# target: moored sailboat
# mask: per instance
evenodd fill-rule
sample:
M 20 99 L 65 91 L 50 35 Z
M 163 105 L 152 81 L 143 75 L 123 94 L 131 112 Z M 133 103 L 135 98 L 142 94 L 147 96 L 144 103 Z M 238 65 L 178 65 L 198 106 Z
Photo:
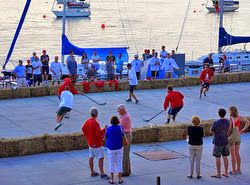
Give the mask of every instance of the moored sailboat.
M 234 36 L 228 34 L 223 26 L 223 12 L 224 0 L 221 0 L 220 7 L 220 17 L 219 30 L 218 49 L 218 53 L 213 53 L 212 59 L 213 59 L 215 65 L 219 65 L 219 62 L 223 55 L 226 55 L 229 62 L 238 68 L 246 70 L 250 70 L 250 52 L 245 49 L 241 50 L 225 51 L 223 51 L 223 47 L 228 46 L 234 45 L 235 44 L 246 43 L 250 42 L 250 37 Z M 198 57 L 197 61 L 187 62 L 186 65 L 202 65 L 202 64 L 204 60 L 207 56 L 203 56 L 199 58 Z
M 233 0 L 226 0 L 226 1 L 224 0 L 223 5 L 224 5 L 223 7 L 223 11 L 226 12 L 231 12 L 237 10 L 239 7 L 239 1 Z M 217 0 L 212 0 L 212 4 L 213 2 L 212 6 L 206 6 L 206 9 L 210 12 L 220 12 L 220 9 L 219 4 L 222 2 Z

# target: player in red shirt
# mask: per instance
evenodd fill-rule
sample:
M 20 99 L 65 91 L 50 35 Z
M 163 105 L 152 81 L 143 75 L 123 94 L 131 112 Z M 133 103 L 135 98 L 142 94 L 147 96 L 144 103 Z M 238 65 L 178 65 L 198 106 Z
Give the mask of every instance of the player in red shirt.
M 100 177 L 104 179 L 109 179 L 109 177 L 104 173 L 103 166 L 104 155 L 103 144 L 103 138 L 106 132 L 106 127 L 107 129 L 108 125 L 105 125 L 105 128 L 101 130 L 100 125 L 96 120 L 98 116 L 98 109 L 94 107 L 90 110 L 91 119 L 90 117 L 85 123 L 82 128 L 82 131 L 87 140 L 87 142 L 89 146 L 89 165 L 91 172 L 91 176 L 94 177 L 100 175 L 94 169 L 94 163 L 93 161 L 95 157 L 99 159 L 98 164 L 99 164 L 100 174 L 101 172 Z
M 60 100 L 60 96 L 62 92 L 63 91 L 64 91 L 66 86 L 68 86 L 70 88 L 70 92 L 74 95 L 79 94 L 83 95 L 85 93 L 76 90 L 75 87 L 76 83 L 75 81 L 71 81 L 71 79 L 67 78 L 65 78 L 65 82 L 61 85 L 57 92 L 57 93 L 59 97 Z
M 174 122 L 178 113 L 182 108 L 184 104 L 183 101 L 184 95 L 178 91 L 173 91 L 173 88 L 170 84 L 168 87 L 167 85 L 167 90 L 168 94 L 165 99 L 164 104 L 164 110 L 167 110 L 167 106 L 168 107 L 170 103 L 171 105 L 171 106 L 168 111 L 167 117 L 167 121 L 166 124 L 169 124 L 171 116 L 172 114 L 172 118 Z
M 204 70 L 201 72 L 200 77 L 200 82 L 202 83 L 201 85 L 200 94 L 200 98 L 201 98 L 203 90 L 205 87 L 204 96 L 206 96 L 206 93 L 209 89 L 210 84 L 213 76 L 214 76 L 214 73 L 212 69 L 210 69 L 209 65 L 206 64 Z

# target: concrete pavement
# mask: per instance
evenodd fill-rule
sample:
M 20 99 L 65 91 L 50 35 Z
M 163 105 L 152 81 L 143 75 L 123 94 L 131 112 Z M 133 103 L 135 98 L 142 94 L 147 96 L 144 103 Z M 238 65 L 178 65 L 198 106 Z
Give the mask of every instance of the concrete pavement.
M 191 179 L 187 178 L 189 171 L 189 154 L 186 141 L 178 141 L 159 143 L 132 145 L 130 154 L 132 167 L 132 172 L 131 176 L 123 178 L 125 185 L 155 185 L 157 176 L 161 176 L 161 185 L 212 185 L 216 184 L 239 185 L 250 185 L 250 167 L 249 169 L 250 159 L 249 157 L 250 153 L 249 147 L 250 143 L 250 133 L 246 133 L 241 136 L 242 141 L 240 151 L 242 159 L 242 175 L 232 175 L 228 178 L 223 177 L 219 179 L 209 177 L 216 172 L 215 160 L 211 153 L 213 145 L 212 144 L 212 137 L 204 139 L 201 169 L 202 179 Z M 88 167 L 88 149 L 83 150 L 57 153 L 50 153 L 27 156 L 4 158 L 0 159 L 0 184 L 3 185 L 83 185 L 104 185 L 108 184 L 107 180 L 103 180 L 98 177 L 90 177 L 90 171 Z M 180 158 L 168 160 L 150 161 L 135 154 L 132 152 L 148 150 L 155 150 L 159 149 L 174 153 L 180 156 Z M 107 151 L 105 151 L 104 168 L 106 173 L 108 173 L 108 164 Z M 97 167 L 97 160 L 95 160 L 95 169 L 99 171 Z M 229 163 L 229 169 L 231 169 L 231 163 Z M 115 182 L 119 181 L 116 177 Z
M 166 89 L 156 89 L 152 90 L 136 90 L 135 93 L 140 102 L 137 106 L 134 102 L 125 102 L 128 96 L 128 92 L 126 91 L 109 92 L 88 94 L 88 96 L 99 102 L 107 102 L 107 104 L 103 106 L 99 106 L 84 96 L 78 95 L 74 96 L 74 104 L 73 109 L 70 113 L 70 119 L 63 119 L 63 126 L 58 129 L 58 131 L 54 131 L 56 110 L 58 109 L 59 102 L 57 96 L 52 96 L 32 98 L 1 100 L 0 103 L 0 138 L 10 138 L 23 137 L 35 135 L 39 135 L 45 133 L 70 133 L 80 131 L 82 126 L 89 116 L 89 109 L 94 106 L 98 108 L 100 112 L 98 120 L 103 128 L 104 124 L 108 124 L 112 115 L 118 115 L 116 108 L 118 104 L 123 103 L 126 107 L 132 118 L 132 127 L 139 127 L 150 124 L 152 125 L 156 124 L 160 125 L 165 124 L 166 116 L 166 112 L 164 112 L 148 123 L 143 121 L 143 118 L 149 119 L 163 109 L 163 102 L 167 93 L 166 94 Z M 250 82 L 246 83 L 238 83 L 228 84 L 212 85 L 206 97 L 199 98 L 199 86 L 176 88 L 173 90 L 177 90 L 184 94 L 184 106 L 176 118 L 176 123 L 184 122 L 190 122 L 190 118 L 196 114 L 203 120 L 213 119 L 217 118 L 217 110 L 222 107 L 228 110 L 229 105 L 234 105 L 238 107 L 240 115 L 245 116 L 249 116 L 250 88 Z

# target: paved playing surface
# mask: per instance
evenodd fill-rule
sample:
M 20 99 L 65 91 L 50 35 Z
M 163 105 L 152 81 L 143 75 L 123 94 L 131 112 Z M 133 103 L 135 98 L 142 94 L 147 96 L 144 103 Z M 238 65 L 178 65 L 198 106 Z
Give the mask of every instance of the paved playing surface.
M 242 159 L 242 175 L 231 176 L 227 178 L 216 179 L 209 177 L 216 172 L 215 161 L 211 154 L 212 148 L 212 138 L 208 138 L 204 139 L 204 147 L 202 157 L 201 173 L 203 177 L 202 179 L 188 179 L 187 176 L 189 172 L 189 154 L 186 141 L 177 141 L 165 143 L 144 144 L 140 145 L 133 145 L 130 153 L 132 168 L 132 173 L 130 177 L 123 177 L 124 184 L 129 185 L 156 185 L 156 177 L 161 176 L 161 185 L 216 185 L 250 185 L 250 157 L 249 159 L 250 152 L 249 148 L 250 144 L 250 133 L 242 134 L 242 140 L 240 152 Z M 5 158 L 0 159 L 0 184 L 3 185 L 107 185 L 108 182 L 97 177 L 90 177 L 90 172 L 88 166 L 88 151 L 86 148 L 85 150 L 56 153 L 51 153 L 28 156 Z M 177 154 L 181 156 L 180 158 L 170 160 L 150 161 L 132 153 L 136 151 L 151 150 L 155 149 L 166 150 Z M 107 151 L 105 151 L 104 168 L 106 173 L 108 173 L 108 164 Z M 97 162 L 95 159 L 95 169 L 97 170 Z M 119 180 L 115 179 L 116 183 Z M 231 163 L 229 168 L 231 170 Z
M 80 131 L 83 124 L 89 117 L 89 109 L 94 106 L 95 106 L 99 109 L 100 113 L 98 120 L 102 127 L 109 122 L 112 115 L 118 115 L 116 108 L 118 104 L 123 103 L 132 117 L 132 127 L 139 127 L 150 124 L 165 124 L 166 116 L 166 112 L 164 112 L 148 123 L 143 121 L 143 118 L 149 119 L 163 109 L 163 103 L 166 93 L 166 89 L 158 89 L 154 90 L 136 90 L 135 93 L 140 102 L 137 106 L 134 102 L 125 102 L 129 93 L 125 91 L 117 92 L 111 92 L 88 94 L 88 96 L 99 102 L 107 102 L 107 104 L 103 106 L 99 106 L 84 96 L 78 95 L 74 96 L 74 105 L 73 109 L 70 113 L 70 119 L 63 119 L 63 126 L 56 131 L 54 131 L 56 110 L 58 109 L 59 102 L 57 96 L 52 96 L 33 98 L 20 99 L 2 100 L 0 102 L 0 138 L 22 137 L 34 135 L 38 135 L 44 133 L 68 133 Z M 199 100 L 199 86 L 188 88 L 184 87 L 180 88 L 174 88 L 184 94 L 184 106 L 183 108 L 177 117 L 176 122 L 188 122 L 193 115 L 199 115 L 202 120 L 205 120 L 217 118 L 217 110 L 221 107 L 228 109 L 229 105 L 236 105 L 239 109 L 240 115 L 245 116 L 249 116 L 250 88 L 250 82 L 246 83 L 240 83 L 216 85 L 212 85 L 210 90 L 207 94 L 207 97 L 203 97 Z

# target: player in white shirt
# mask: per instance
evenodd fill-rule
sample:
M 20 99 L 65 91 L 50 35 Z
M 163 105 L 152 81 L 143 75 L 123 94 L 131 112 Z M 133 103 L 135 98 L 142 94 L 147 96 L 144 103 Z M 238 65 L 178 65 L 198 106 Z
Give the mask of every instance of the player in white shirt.
M 157 79 L 155 78 L 159 76 L 159 68 L 161 64 L 160 58 L 159 60 L 158 57 L 158 53 L 156 52 L 154 52 L 154 56 L 150 59 L 150 65 L 149 63 L 151 72 L 152 79 Z
M 140 57 L 136 54 L 134 57 L 135 59 L 131 61 L 131 65 L 133 69 L 134 69 L 136 73 L 137 79 L 140 79 L 141 68 L 144 66 L 143 60 L 142 62 L 140 59 L 137 58 Z
M 95 68 L 96 71 L 99 70 L 100 66 L 99 61 L 100 63 L 101 59 L 99 55 L 98 56 L 96 51 L 94 51 L 93 54 L 92 58 L 91 56 L 92 64 Z
M 38 86 L 40 86 L 40 84 L 42 81 L 42 74 L 41 76 L 42 68 L 42 64 L 40 60 L 39 60 L 37 56 L 34 57 L 34 62 L 32 64 L 34 80 L 33 86 L 35 87 L 36 82 L 38 82 Z
M 162 51 L 160 53 L 160 58 L 162 62 L 164 61 L 167 56 L 167 51 L 165 50 L 165 46 L 162 46 L 161 50 L 162 48 Z
M 68 86 L 66 86 L 65 89 L 66 90 L 62 92 L 60 97 L 60 101 L 59 110 L 57 111 L 56 120 L 57 125 L 56 126 L 54 130 L 57 130 L 62 124 L 62 120 L 66 113 L 71 111 L 73 107 L 73 95 L 70 91 L 70 87 Z
M 174 70 L 174 68 L 180 70 L 181 70 L 179 66 L 178 66 L 173 58 L 172 59 L 169 52 L 167 55 L 167 57 L 164 61 L 160 69 L 161 72 L 164 68 L 165 72 L 165 78 L 168 78 L 169 75 L 169 78 L 172 78 Z
M 55 60 L 51 63 L 50 68 L 51 73 L 52 71 L 52 85 L 54 85 L 54 82 L 57 81 L 59 86 L 60 82 L 60 80 L 62 76 L 62 73 L 61 64 L 58 60 L 58 56 L 55 56 Z
M 137 105 L 139 101 L 137 99 L 133 92 L 135 88 L 138 83 L 136 73 L 134 69 L 131 64 L 127 64 L 127 67 L 129 71 L 128 72 L 129 88 L 129 99 L 125 101 L 129 102 L 133 100 L 131 98 L 132 96 L 135 100 L 135 102 Z

